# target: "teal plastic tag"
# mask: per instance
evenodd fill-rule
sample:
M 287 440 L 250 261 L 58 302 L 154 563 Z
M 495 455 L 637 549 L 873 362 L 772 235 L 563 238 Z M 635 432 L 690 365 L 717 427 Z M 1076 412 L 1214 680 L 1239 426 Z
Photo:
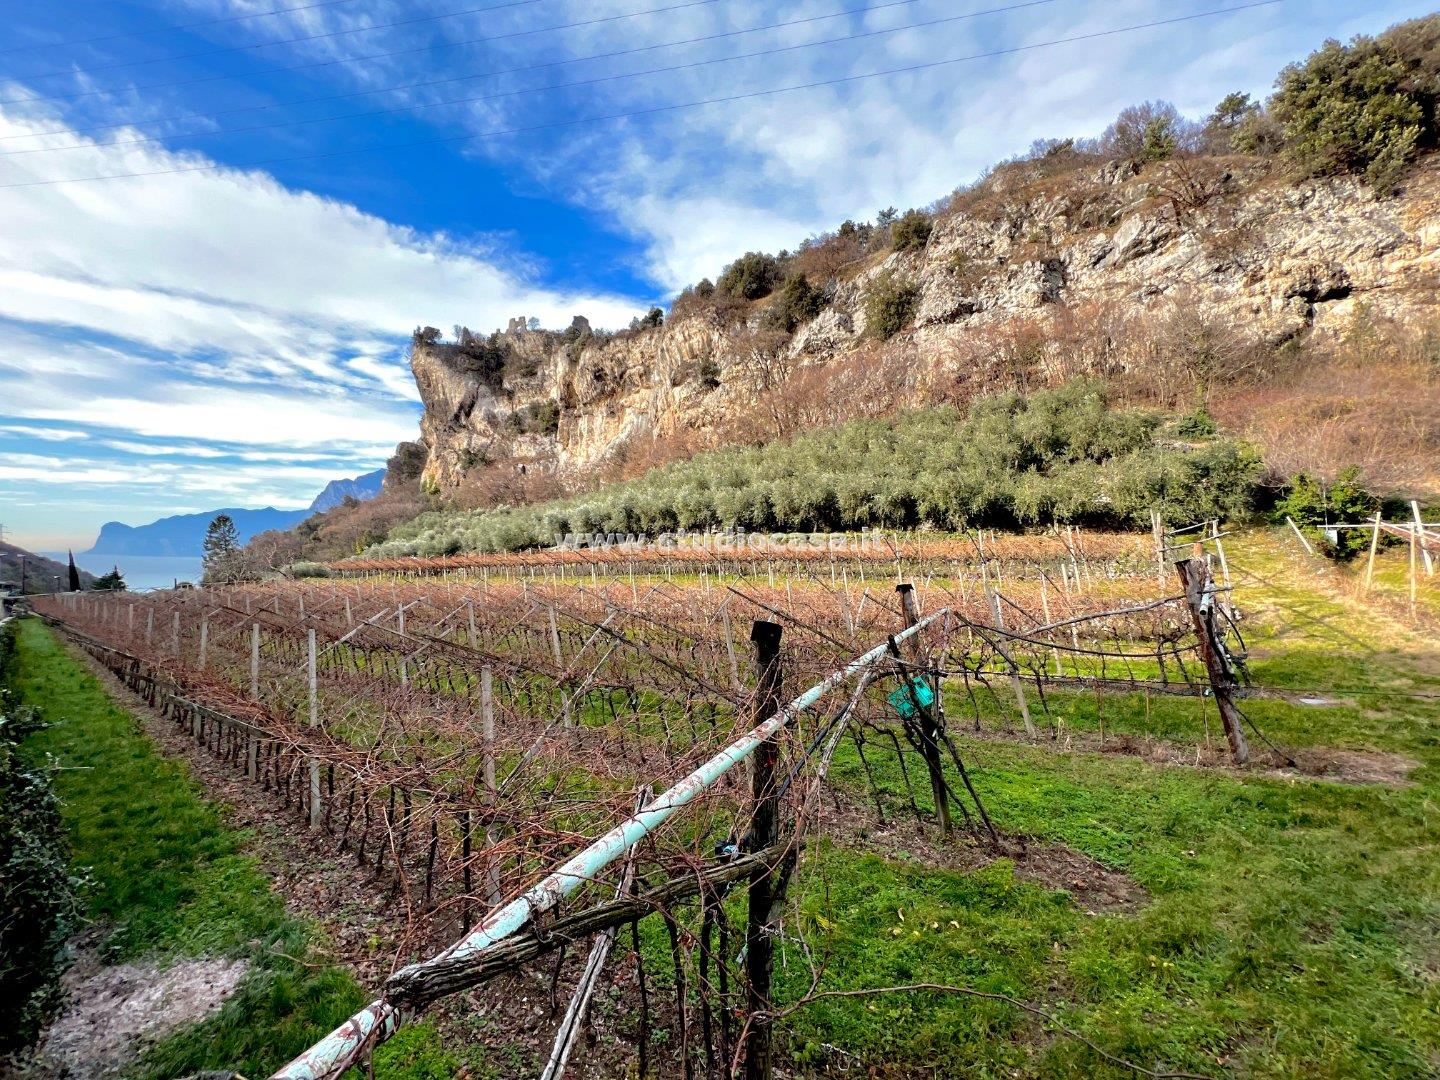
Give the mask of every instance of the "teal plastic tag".
M 910 680 L 908 686 L 902 685 L 888 695 L 888 700 L 902 718 L 909 718 L 915 714 L 917 699 L 921 708 L 927 708 L 933 703 L 934 695 L 928 679 L 918 676 Z

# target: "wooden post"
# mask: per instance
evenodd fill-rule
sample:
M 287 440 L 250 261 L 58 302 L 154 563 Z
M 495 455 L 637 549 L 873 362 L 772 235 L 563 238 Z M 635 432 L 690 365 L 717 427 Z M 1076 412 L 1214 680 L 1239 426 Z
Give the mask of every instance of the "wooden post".
M 145 642 L 147 647 L 151 646 L 154 628 L 154 608 L 150 606 L 147 610 L 147 617 L 145 637 Z
M 351 603 L 348 594 L 344 599 L 344 605 L 347 627 L 353 626 L 353 617 Z
M 1424 527 L 1419 505 L 1417 500 L 1412 500 L 1411 505 L 1415 530 L 1419 535 L 1420 552 L 1423 558 L 1423 562 L 1427 576 L 1434 575 L 1434 565 L 1425 540 Z
M 916 706 L 922 739 L 921 751 L 925 760 L 942 835 L 947 837 L 953 832 L 946 787 L 944 781 L 939 748 L 939 736 L 934 707 L 924 707 L 912 691 L 912 702 Z M 914 626 L 919 619 L 913 586 L 909 583 L 902 583 L 895 587 L 900 599 L 905 629 Z M 909 647 L 910 658 L 920 658 L 920 646 L 916 636 L 911 637 Z M 901 675 L 907 685 L 913 677 L 912 673 L 902 666 Z
M 1228 561 L 1222 541 L 1218 518 L 1212 520 L 1212 537 L 1220 563 L 1224 583 L 1228 588 L 1232 583 L 1228 566 Z
M 745 962 L 747 981 L 747 1006 L 751 1018 L 746 1041 L 744 1080 L 770 1080 L 773 1070 L 771 1021 L 761 1014 L 770 1008 L 771 975 L 773 971 L 775 878 L 770 867 L 761 866 L 752 873 L 748 890 L 748 920 Z M 764 851 L 778 842 L 778 787 L 775 775 L 779 748 L 773 737 L 758 747 L 752 758 L 753 817 L 745 846 L 749 852 Z M 780 658 L 781 625 L 757 619 L 752 626 L 751 640 L 755 648 L 758 682 L 752 726 L 761 724 L 779 709 L 782 678 Z
M 1372 587 L 1376 556 L 1381 528 L 1381 511 L 1375 512 L 1365 578 L 1365 592 L 1368 593 Z
M 1316 555 L 1313 548 L 1298 526 L 1291 517 L 1287 515 L 1285 520 L 1296 536 L 1299 540 L 1307 554 L 1311 556 Z
M 252 623 L 250 677 L 250 695 L 252 700 L 259 702 L 259 675 L 260 641 L 261 628 L 259 622 Z
M 208 615 L 203 615 L 201 623 L 198 662 L 198 668 L 202 672 L 206 669 L 208 645 Z
M 474 606 L 473 600 L 466 600 L 467 609 L 469 647 L 473 650 L 478 650 L 478 638 Z
M 1250 751 L 1242 726 L 1243 720 L 1233 700 L 1235 679 L 1221 649 L 1219 637 L 1214 624 L 1214 594 L 1209 591 L 1210 578 L 1207 560 L 1199 557 L 1176 562 L 1196 632 L 1199 652 L 1205 665 L 1234 760 L 1238 765 L 1249 761 Z

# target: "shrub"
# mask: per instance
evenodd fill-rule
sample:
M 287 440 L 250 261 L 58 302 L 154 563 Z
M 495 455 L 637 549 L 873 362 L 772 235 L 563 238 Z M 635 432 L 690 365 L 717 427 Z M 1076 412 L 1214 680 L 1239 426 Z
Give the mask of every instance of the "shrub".
M 823 294 L 812 287 L 804 274 L 795 274 L 787 280 L 773 308 L 775 324 L 789 334 L 799 326 L 817 316 L 824 305 Z
M 867 331 L 882 340 L 887 340 L 910 324 L 919 298 L 919 288 L 915 283 L 890 278 L 876 282 L 865 301 Z
M 331 571 L 325 564 L 311 561 L 299 561 L 284 568 L 284 573 L 288 576 L 294 578 L 326 578 L 331 576 Z
M 1124 108 L 1100 139 L 1100 150 L 1109 156 L 1140 164 L 1170 159 L 1179 149 L 1189 148 L 1195 137 L 1193 126 L 1183 118 L 1172 103 L 1161 101 L 1142 103 Z
M 62 948 L 77 922 L 77 893 L 83 882 L 69 872 L 66 836 L 47 769 L 24 758 L 21 741 L 44 726 L 32 712 L 14 706 L 7 691 L 0 690 L 0 913 L 0 1055 L 19 1049 L 32 1042 L 50 1011 L 58 1003 Z M 13 649 L 14 622 L 0 628 L 0 673 Z
M 748 300 L 755 300 L 770 294 L 780 282 L 780 262 L 773 256 L 758 252 L 747 252 L 724 269 L 717 282 L 717 289 L 732 296 Z
M 1333 483 L 1327 484 L 1304 473 L 1297 474 L 1287 485 L 1284 496 L 1276 505 L 1274 513 L 1276 522 L 1283 522 L 1287 516 L 1314 535 L 1325 552 L 1333 558 L 1344 560 L 1352 558 L 1368 545 L 1368 534 L 1362 529 L 1339 530 L 1333 542 L 1321 529 L 1324 525 L 1359 524 L 1371 517 L 1380 506 L 1380 500 L 1361 485 L 1359 469 L 1351 465 L 1340 472 Z
M 717 388 L 720 384 L 720 366 L 714 358 L 707 356 L 701 360 L 698 366 L 697 375 L 702 386 L 707 389 Z
M 1175 435 L 1182 438 L 1202 438 L 1212 436 L 1218 432 L 1214 421 L 1205 409 L 1201 408 L 1177 420 L 1173 427 Z
M 1283 131 L 1285 154 L 1312 176 L 1346 172 L 1362 173 L 1377 188 L 1390 188 L 1404 165 L 1435 138 L 1435 73 L 1425 70 L 1423 57 L 1406 58 L 1386 35 L 1381 38 L 1357 37 L 1348 46 L 1332 39 L 1302 63 L 1290 65 L 1281 74 L 1270 107 Z M 1407 31 L 1398 38 L 1409 42 L 1416 34 L 1412 23 L 1391 32 Z
M 921 249 L 927 244 L 933 228 L 933 224 L 929 215 L 919 210 L 914 209 L 906 211 L 895 223 L 892 230 L 892 246 L 895 251 L 907 251 Z

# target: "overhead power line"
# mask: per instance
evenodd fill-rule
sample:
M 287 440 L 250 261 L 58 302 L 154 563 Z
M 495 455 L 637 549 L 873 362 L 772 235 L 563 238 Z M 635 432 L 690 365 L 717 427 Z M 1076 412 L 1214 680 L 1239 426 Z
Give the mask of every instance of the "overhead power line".
M 219 17 L 183 24 L 175 24 L 141 30 L 122 32 L 86 38 L 50 43 L 39 42 L 31 44 L 0 49 L 0 55 L 39 49 L 60 49 L 170 32 L 180 32 L 218 25 L 245 21 L 356 2 L 356 0 L 321 0 L 319 2 L 240 15 Z
M 328 39 L 362 33 L 454 18 L 511 8 L 531 6 L 546 0 L 506 0 L 506 2 L 456 11 L 426 15 L 350 28 L 237 46 L 229 46 L 187 53 L 122 61 L 84 68 L 72 68 L 21 76 L 26 79 L 63 77 L 101 72 L 158 63 L 198 59 Z
M 470 142 L 482 138 L 501 137 L 660 114 L 717 104 L 726 104 L 818 88 L 850 84 L 887 76 L 934 70 L 966 62 L 1028 52 L 1066 44 L 1098 40 L 1125 34 L 1277 5 L 1285 0 L 1257 0 L 1247 3 L 1153 21 L 940 60 L 902 66 L 872 72 L 620 112 L 577 117 L 537 124 L 397 143 L 259 159 L 241 163 L 216 162 L 137 172 L 48 179 L 0 184 L 0 191 L 112 180 L 145 178 L 201 172 L 234 171 L 305 161 L 322 160 L 373 153 L 390 153 L 432 146 Z
M 0 100 L 0 105 L 23 104 L 50 101 L 70 101 L 122 91 L 134 92 L 165 88 L 183 87 L 218 81 L 237 80 L 262 75 L 292 72 L 359 63 L 399 56 L 429 53 L 476 44 L 485 44 L 524 36 L 585 27 L 715 4 L 721 0 L 688 0 L 682 3 L 509 33 L 379 52 L 292 65 L 262 68 L 246 73 L 219 73 L 187 79 L 54 95 L 38 95 Z
M 188 120 L 211 120 L 244 113 L 344 100 L 511 74 L 561 67 L 590 61 L 611 59 L 664 49 L 704 43 L 855 15 L 865 15 L 878 11 L 917 3 L 922 0 L 888 0 L 882 3 L 744 28 L 601 53 L 479 72 L 456 75 L 278 102 L 238 107 L 207 113 L 190 113 L 148 118 L 146 122 L 152 124 L 170 123 Z M 57 135 L 72 135 L 134 127 L 134 120 L 0 136 L 0 142 Z
M 1004 13 L 1052 4 L 1061 0 L 1023 0 L 1018 3 L 892 27 L 851 33 L 810 42 L 775 47 L 727 56 L 646 69 L 641 71 L 602 76 L 551 85 L 499 91 L 490 94 L 364 111 L 335 116 L 307 118 L 201 132 L 178 136 L 155 136 L 98 144 L 105 147 L 125 147 L 187 139 L 198 139 L 384 116 L 415 113 L 427 109 L 485 102 L 511 97 L 590 86 L 777 55 L 952 23 L 992 14 Z M 97 143 L 87 142 L 0 152 L 0 158 L 83 149 L 94 149 Z

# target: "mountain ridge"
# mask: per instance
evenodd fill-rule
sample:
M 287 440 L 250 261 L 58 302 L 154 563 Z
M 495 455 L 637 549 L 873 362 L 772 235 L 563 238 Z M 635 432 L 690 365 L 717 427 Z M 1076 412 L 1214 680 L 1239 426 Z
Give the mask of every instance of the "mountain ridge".
M 324 512 L 342 504 L 348 496 L 364 502 L 380 492 L 386 469 L 382 468 L 358 476 L 331 480 L 306 509 L 281 510 L 274 507 L 254 508 L 230 507 L 165 517 L 136 527 L 116 521 L 104 522 L 94 544 L 82 554 L 89 556 L 168 556 L 197 557 L 203 555 L 204 534 L 211 521 L 219 514 L 227 514 L 235 523 L 238 542 L 243 545 L 260 533 L 275 530 L 288 531 L 313 514 Z

